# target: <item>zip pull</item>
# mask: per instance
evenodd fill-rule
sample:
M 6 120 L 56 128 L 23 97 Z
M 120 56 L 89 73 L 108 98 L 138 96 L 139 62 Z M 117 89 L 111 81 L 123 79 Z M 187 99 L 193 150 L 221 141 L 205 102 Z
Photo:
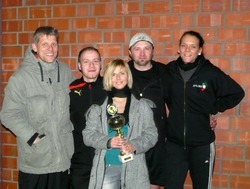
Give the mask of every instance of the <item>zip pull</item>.
M 92 85 L 90 83 L 88 86 L 91 91 L 92 89 Z

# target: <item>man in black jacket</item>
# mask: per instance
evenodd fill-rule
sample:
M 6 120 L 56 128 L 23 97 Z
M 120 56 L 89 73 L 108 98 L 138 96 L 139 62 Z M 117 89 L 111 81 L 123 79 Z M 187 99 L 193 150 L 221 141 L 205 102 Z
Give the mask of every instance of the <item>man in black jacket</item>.
M 152 100 L 157 107 L 153 109 L 154 113 L 154 118 L 158 131 L 158 141 L 156 145 L 146 153 L 146 159 L 149 172 L 150 181 L 151 185 L 151 189 L 159 189 L 164 183 L 164 171 L 163 166 L 165 155 L 164 144 L 165 146 L 166 122 L 166 110 L 165 103 L 166 103 L 164 95 L 167 92 L 164 92 L 164 87 L 165 79 L 164 74 L 166 73 L 164 64 L 152 60 L 154 52 L 154 45 L 152 40 L 150 36 L 145 33 L 136 33 L 131 39 L 129 45 L 129 55 L 132 60 L 128 63 L 130 67 L 133 77 L 133 83 L 132 92 L 138 99 L 142 98 L 146 98 Z
M 78 67 L 82 74 L 82 77 L 72 82 L 70 86 L 70 118 L 74 126 L 73 134 L 75 151 L 71 160 L 70 177 L 70 189 L 87 189 L 89 184 L 90 174 L 92 166 L 92 162 L 94 155 L 94 149 L 86 146 L 83 142 L 82 130 L 85 128 L 85 113 L 92 104 L 102 104 L 106 96 L 106 93 L 103 89 L 102 77 L 100 77 L 101 63 L 101 57 L 99 52 L 96 48 L 92 47 L 87 47 L 82 49 L 79 53 L 78 58 Z

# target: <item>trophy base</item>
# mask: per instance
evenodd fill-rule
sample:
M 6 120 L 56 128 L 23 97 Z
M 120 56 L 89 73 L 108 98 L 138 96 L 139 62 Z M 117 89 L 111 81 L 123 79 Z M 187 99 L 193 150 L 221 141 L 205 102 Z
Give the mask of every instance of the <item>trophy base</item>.
M 127 154 L 123 155 L 119 155 L 119 160 L 123 163 L 125 163 L 129 161 L 133 160 L 133 154 Z

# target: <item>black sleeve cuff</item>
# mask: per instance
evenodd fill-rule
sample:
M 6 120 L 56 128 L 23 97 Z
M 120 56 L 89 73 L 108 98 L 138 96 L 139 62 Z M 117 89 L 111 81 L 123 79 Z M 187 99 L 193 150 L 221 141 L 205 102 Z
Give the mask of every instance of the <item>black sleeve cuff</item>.
M 111 147 L 111 139 L 113 138 L 110 138 L 107 142 L 107 148 L 110 149 Z
M 38 133 L 36 133 L 28 140 L 27 144 L 28 143 L 31 147 L 32 145 L 35 140 L 39 135 Z

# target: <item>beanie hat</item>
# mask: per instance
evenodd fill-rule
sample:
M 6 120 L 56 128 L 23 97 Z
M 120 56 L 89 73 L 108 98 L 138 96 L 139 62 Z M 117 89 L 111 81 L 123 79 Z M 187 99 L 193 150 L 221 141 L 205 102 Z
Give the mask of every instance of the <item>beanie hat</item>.
M 130 48 L 136 44 L 137 42 L 142 41 L 146 41 L 152 44 L 152 46 L 154 46 L 153 41 L 150 36 L 145 33 L 136 33 L 131 39 L 129 44 L 129 48 Z

